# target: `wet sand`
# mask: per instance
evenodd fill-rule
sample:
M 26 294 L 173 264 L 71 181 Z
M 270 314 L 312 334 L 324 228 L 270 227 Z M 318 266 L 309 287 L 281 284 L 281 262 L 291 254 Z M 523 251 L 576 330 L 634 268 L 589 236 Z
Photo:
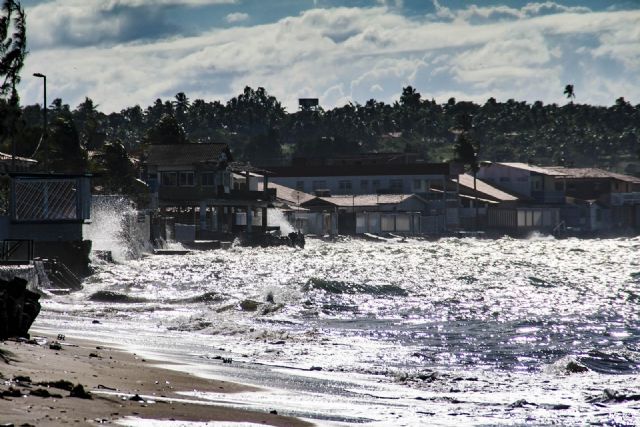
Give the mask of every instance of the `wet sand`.
M 258 391 L 257 388 L 230 382 L 200 378 L 186 373 L 155 367 L 153 362 L 129 353 L 86 340 L 70 339 L 60 341 L 61 349 L 50 349 L 52 338 L 48 337 L 45 345 L 13 341 L 0 342 L 0 422 L 4 423 L 40 425 L 83 425 L 101 423 L 115 424 L 128 417 L 156 420 L 242 422 L 278 426 L 310 426 L 308 422 L 267 412 L 249 411 L 218 406 L 193 398 L 186 399 L 177 393 L 183 391 L 234 393 Z M 82 385 L 91 398 L 70 397 L 71 392 L 66 389 L 41 383 L 55 382 L 60 380 Z M 41 397 L 49 393 L 51 397 Z

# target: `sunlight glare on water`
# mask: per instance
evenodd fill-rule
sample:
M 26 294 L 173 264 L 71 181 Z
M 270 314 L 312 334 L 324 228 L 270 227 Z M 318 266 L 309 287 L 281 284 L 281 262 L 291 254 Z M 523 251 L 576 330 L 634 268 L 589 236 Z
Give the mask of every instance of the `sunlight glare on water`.
M 305 249 L 236 247 L 225 251 L 196 252 L 185 256 L 151 256 L 114 265 L 99 266 L 97 274 L 88 279 L 82 292 L 46 301 L 40 326 L 53 328 L 68 327 L 83 328 L 83 319 L 100 318 L 105 333 L 118 329 L 122 342 L 139 345 L 142 339 L 151 350 L 160 351 L 160 339 L 169 340 L 176 349 L 174 357 L 191 358 L 219 375 L 229 372 L 213 364 L 216 355 L 226 354 L 263 368 L 233 371 L 249 382 L 271 381 L 302 392 L 314 384 L 327 392 L 377 409 L 367 413 L 383 425 L 403 413 L 406 426 L 416 421 L 446 425 L 514 422 L 579 424 L 584 421 L 638 423 L 640 383 L 640 239 L 557 240 L 538 235 L 524 240 L 507 238 L 492 240 L 447 238 L 436 241 L 411 240 L 380 243 L 348 239 L 333 244 L 309 239 Z M 392 393 L 392 400 L 358 396 L 348 387 L 338 384 L 351 378 L 350 374 L 366 375 L 376 392 Z M 303 370 L 306 379 L 298 382 L 264 366 L 278 366 L 291 369 L 318 367 L 322 380 Z M 619 394 L 607 396 L 605 389 Z

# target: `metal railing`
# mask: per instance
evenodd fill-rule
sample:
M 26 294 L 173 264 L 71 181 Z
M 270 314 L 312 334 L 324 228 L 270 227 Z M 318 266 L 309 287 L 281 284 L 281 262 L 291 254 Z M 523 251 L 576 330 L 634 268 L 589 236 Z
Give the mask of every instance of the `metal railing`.
M 629 205 L 633 205 L 640 204 L 640 192 L 633 192 L 629 193 L 611 193 L 611 204 L 615 206 Z
M 33 240 L 15 239 L 4 239 L 0 248 L 0 264 L 28 264 L 34 259 L 34 245 Z

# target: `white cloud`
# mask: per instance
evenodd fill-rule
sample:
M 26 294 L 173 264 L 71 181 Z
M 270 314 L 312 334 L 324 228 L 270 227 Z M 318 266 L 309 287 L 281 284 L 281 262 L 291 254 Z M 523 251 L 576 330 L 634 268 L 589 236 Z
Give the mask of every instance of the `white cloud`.
M 76 0 L 55 0 L 38 4 L 26 9 L 30 46 L 38 48 L 63 45 L 82 46 L 123 42 L 141 39 L 151 39 L 175 33 L 177 27 L 169 22 L 163 11 L 170 7 L 195 7 L 237 3 L 237 0 Z
M 403 85 L 412 84 L 426 97 L 442 102 L 452 96 L 482 102 L 491 96 L 503 100 L 511 98 L 532 101 L 563 102 L 562 88 L 565 83 L 575 83 L 579 101 L 610 105 L 619 95 L 634 103 L 640 103 L 640 87 L 635 83 L 640 72 L 640 10 L 589 12 L 547 3 L 531 4 L 519 9 L 503 7 L 466 9 L 455 11 L 440 7 L 437 13 L 447 18 L 409 19 L 385 7 L 316 9 L 269 24 L 216 29 L 196 36 L 70 48 L 51 45 L 46 49 L 33 49 L 27 60 L 21 87 L 23 103 L 40 102 L 41 83 L 27 77 L 36 71 L 47 73 L 51 97 L 62 97 L 65 102 L 75 106 L 88 95 L 107 112 L 138 104 L 149 105 L 156 97 L 169 98 L 183 90 L 190 98 L 227 99 L 239 93 L 245 85 L 265 87 L 292 111 L 296 110 L 298 96 L 318 96 L 326 109 L 351 100 L 361 102 L 373 97 L 382 100 L 397 98 Z M 80 24 L 83 14 L 67 16 L 68 27 L 79 33 L 90 31 Z M 487 16 L 478 22 L 476 16 Z
M 394 6 L 397 8 L 401 8 L 405 5 L 403 0 L 376 0 L 379 5 L 386 6 Z
M 225 19 L 228 23 L 236 23 L 245 21 L 249 19 L 249 15 L 246 13 L 237 12 L 235 13 L 231 13 L 226 16 Z

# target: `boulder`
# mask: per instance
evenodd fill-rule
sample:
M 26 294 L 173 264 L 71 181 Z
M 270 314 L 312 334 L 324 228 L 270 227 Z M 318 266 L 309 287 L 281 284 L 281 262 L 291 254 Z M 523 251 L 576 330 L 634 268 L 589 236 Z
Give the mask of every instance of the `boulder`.
M 0 280 L 0 339 L 6 339 L 12 337 L 29 337 L 28 333 L 29 329 L 39 313 L 41 308 L 39 301 L 40 295 L 27 289 L 27 281 L 17 277 L 10 281 Z

